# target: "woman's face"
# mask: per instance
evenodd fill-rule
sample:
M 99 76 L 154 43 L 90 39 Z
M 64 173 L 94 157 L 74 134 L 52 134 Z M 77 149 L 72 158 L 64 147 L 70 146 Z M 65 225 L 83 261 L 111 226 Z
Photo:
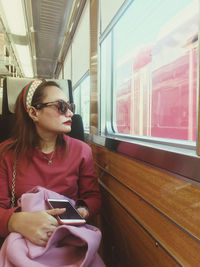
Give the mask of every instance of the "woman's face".
M 47 106 L 40 108 L 42 109 L 36 109 L 36 119 L 34 120 L 38 133 L 51 133 L 56 134 L 63 133 L 67 133 L 71 131 L 71 122 L 72 122 L 71 118 L 73 114 L 69 109 L 63 114 L 58 110 L 58 106 L 55 104 Z M 66 102 L 68 102 L 68 100 L 66 96 L 63 91 L 59 88 L 55 86 L 48 86 L 43 90 L 45 90 L 44 95 L 45 95 L 43 100 L 42 103 L 46 103 L 53 102 L 58 100 L 62 100 Z

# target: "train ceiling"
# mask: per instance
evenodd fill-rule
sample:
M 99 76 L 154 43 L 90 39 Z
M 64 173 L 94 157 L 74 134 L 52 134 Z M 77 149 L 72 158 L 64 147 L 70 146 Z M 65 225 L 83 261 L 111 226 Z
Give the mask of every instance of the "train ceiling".
M 1 64 L 0 71 L 0 75 L 12 75 L 17 69 L 19 75 L 21 69 L 21 75 L 26 76 L 23 71 L 18 52 L 16 52 L 15 45 L 28 46 L 31 54 L 31 61 L 33 69 L 33 77 L 52 78 L 57 76 L 62 66 L 64 59 L 80 17 L 85 4 L 86 0 L 61 0 L 57 1 L 53 0 L 21 0 L 22 2 L 23 14 L 25 19 L 26 35 L 24 36 L 13 34 L 9 26 L 3 7 L 2 1 L 7 3 L 15 0 L 0 0 L 1 22 L 2 24 L 1 33 L 5 33 L 6 49 L 4 52 L 4 60 L 6 60 L 2 65 L 2 57 L 0 60 Z M 6 57 L 10 56 L 10 65 L 9 67 Z M 5 69 L 3 73 L 2 73 L 3 68 L 8 70 L 6 74 Z M 17 15 L 16 13 L 14 19 L 16 19 Z

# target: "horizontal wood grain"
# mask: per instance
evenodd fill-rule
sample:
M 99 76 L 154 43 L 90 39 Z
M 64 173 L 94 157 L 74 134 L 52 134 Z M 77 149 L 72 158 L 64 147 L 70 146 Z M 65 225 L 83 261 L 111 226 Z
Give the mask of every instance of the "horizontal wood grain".
M 104 221 L 103 229 L 107 230 L 103 232 L 104 246 L 104 250 L 111 250 L 109 253 L 112 258 L 112 266 L 118 267 L 124 267 L 122 266 L 131 267 L 150 267 L 167 267 L 180 266 L 162 247 L 158 245 L 154 239 L 119 205 L 106 190 L 102 190 L 103 202 L 103 210 L 102 210 Z M 107 243 L 110 246 L 106 246 Z
M 166 217 L 160 213 L 150 205 L 135 194 L 130 190 L 108 174 L 104 173 L 101 177 L 100 183 L 106 191 L 116 199 L 121 205 L 126 210 L 131 214 L 136 221 L 146 229 L 163 248 L 179 262 L 183 266 L 198 266 L 200 262 L 200 243 L 189 235 Z M 120 217 L 120 222 L 123 226 L 123 220 L 122 222 Z M 103 200 L 105 197 L 103 195 Z
M 126 157 L 110 151 L 103 147 L 94 145 L 91 145 L 95 161 L 99 165 L 107 172 L 118 180 L 118 181 L 126 186 L 148 203 L 188 233 L 198 240 L 200 240 L 200 187 L 191 183 L 176 177 L 175 176 L 157 168 L 135 160 L 130 159 Z

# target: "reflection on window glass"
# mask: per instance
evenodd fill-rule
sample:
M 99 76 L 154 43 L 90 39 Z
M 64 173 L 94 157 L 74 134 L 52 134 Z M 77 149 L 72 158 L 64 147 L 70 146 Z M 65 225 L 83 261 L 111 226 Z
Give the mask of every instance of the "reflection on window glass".
M 114 34 L 114 60 L 113 64 L 114 68 L 113 80 L 114 84 L 114 93 L 115 99 L 113 107 L 113 125 L 116 132 L 134 135 L 167 138 L 194 141 L 196 140 L 197 90 L 197 57 L 198 35 L 198 0 L 135 0 L 120 20 L 113 30 Z
M 75 113 L 77 114 L 81 114 L 80 109 L 80 86 L 76 87 L 73 93 L 73 95 L 75 106 Z
M 83 120 L 84 125 L 84 129 L 87 131 L 89 131 L 90 119 L 90 82 L 89 75 L 86 79 L 85 78 L 81 84 L 81 113 Z
M 85 131 L 89 131 L 89 127 L 90 123 L 89 124 L 90 118 L 90 79 L 88 75 L 79 85 L 80 86 L 76 87 L 73 94 L 74 98 L 74 102 L 76 106 L 76 114 L 80 114 L 82 117 Z
M 2 115 L 2 108 L 3 94 L 3 88 L 0 87 L 0 115 Z
M 105 134 L 106 128 L 107 126 L 108 128 L 108 122 L 106 126 L 106 116 L 111 112 L 110 109 L 110 105 L 108 105 L 106 101 L 109 101 L 110 97 L 109 92 L 111 92 L 107 89 L 111 88 L 111 72 L 110 68 L 111 64 L 111 34 L 107 36 L 107 37 L 101 44 L 101 62 L 100 66 L 101 66 L 100 72 L 101 78 L 100 76 L 101 84 L 101 124 L 100 131 L 101 129 L 101 134 Z M 109 121 L 107 118 L 107 122 Z

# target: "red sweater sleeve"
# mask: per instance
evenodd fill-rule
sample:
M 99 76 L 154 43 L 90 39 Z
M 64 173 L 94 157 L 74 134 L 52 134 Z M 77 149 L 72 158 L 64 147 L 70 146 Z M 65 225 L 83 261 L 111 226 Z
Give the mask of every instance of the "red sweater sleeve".
M 87 206 L 89 211 L 90 217 L 99 212 L 101 205 L 101 195 L 99 191 L 98 179 L 97 178 L 94 170 L 94 166 L 92 154 L 91 149 L 89 146 L 85 146 L 83 150 L 83 157 L 82 161 L 80 165 L 79 180 L 79 201 L 78 199 L 77 204 L 81 201 L 85 202 Z

